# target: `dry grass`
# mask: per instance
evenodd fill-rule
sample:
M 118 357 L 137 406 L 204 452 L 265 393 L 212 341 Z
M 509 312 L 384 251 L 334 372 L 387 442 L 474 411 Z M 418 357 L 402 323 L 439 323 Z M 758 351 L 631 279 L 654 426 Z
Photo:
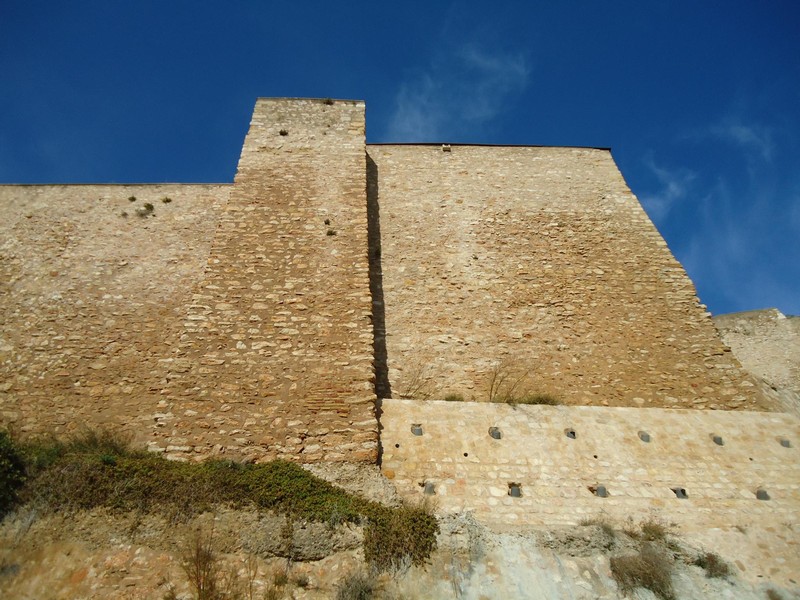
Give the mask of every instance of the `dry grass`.
M 444 401 L 453 402 L 461 402 L 465 401 L 463 395 L 456 393 L 451 393 L 446 395 L 442 398 Z
M 427 400 L 434 398 L 439 395 L 440 391 L 435 381 L 435 373 L 432 366 L 428 363 L 419 362 L 411 365 L 401 373 L 397 389 L 398 397 L 402 399 Z
M 628 595 L 638 588 L 644 588 L 650 590 L 659 598 L 663 600 L 674 600 L 675 596 L 672 584 L 672 561 L 663 548 L 656 544 L 645 541 L 637 554 L 614 557 L 610 559 L 612 575 L 623 594 Z
M 652 519 L 645 521 L 640 524 L 640 528 L 642 537 L 645 541 L 664 541 L 669 531 L 669 527 L 662 522 Z
M 220 600 L 226 597 L 221 585 L 221 566 L 213 546 L 213 534 L 205 535 L 199 530 L 186 546 L 181 561 L 181 567 L 185 574 L 198 600 Z
M 732 574 L 730 565 L 721 558 L 718 554 L 710 552 L 705 552 L 695 559 L 694 564 L 704 569 L 708 578 L 725 578 Z
M 667 537 L 671 532 L 671 528 L 663 522 L 653 518 L 649 518 L 635 526 L 632 521 L 623 529 L 624 533 L 633 539 L 642 541 L 653 542 L 665 542 Z
M 377 581 L 374 577 L 368 574 L 357 572 L 345 576 L 338 586 L 336 596 L 336 600 L 369 600 L 374 597 L 378 589 Z
M 506 403 L 513 405 L 547 405 L 552 406 L 561 405 L 561 401 L 553 395 L 545 393 L 528 393 L 518 397 L 513 397 L 506 400 Z
M 612 540 L 616 538 L 617 532 L 614 526 L 609 521 L 602 518 L 589 518 L 579 521 L 581 526 L 598 526 L 605 536 Z
M 529 378 L 529 370 L 523 368 L 506 361 L 502 361 L 495 364 L 489 372 L 488 401 L 494 403 L 504 403 L 512 405 L 560 405 L 561 403 L 555 396 L 545 393 L 532 391 Z

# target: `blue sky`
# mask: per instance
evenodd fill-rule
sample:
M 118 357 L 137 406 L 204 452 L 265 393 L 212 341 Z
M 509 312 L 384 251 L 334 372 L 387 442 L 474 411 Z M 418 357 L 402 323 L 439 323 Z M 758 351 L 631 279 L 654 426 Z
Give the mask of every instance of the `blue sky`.
M 369 142 L 428 141 L 611 147 L 622 173 L 698 287 L 700 297 L 714 314 L 775 306 L 787 314 L 800 314 L 800 4 L 795 0 L 694 2 L 551 2 L 325 2 L 236 0 L 80 1 L 0 0 L 0 183 L 135 182 L 231 182 L 256 96 L 297 96 L 366 99 Z

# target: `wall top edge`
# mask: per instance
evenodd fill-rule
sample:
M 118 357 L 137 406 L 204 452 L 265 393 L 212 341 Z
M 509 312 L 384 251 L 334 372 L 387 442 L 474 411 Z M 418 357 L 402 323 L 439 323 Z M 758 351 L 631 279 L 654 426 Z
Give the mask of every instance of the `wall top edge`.
M 707 415 L 722 415 L 729 416 L 734 415 L 739 417 L 750 416 L 758 418 L 777 418 L 800 422 L 797 416 L 789 413 L 779 412 L 732 410 L 704 410 L 676 408 L 587 406 L 577 405 L 520 405 L 514 406 L 501 403 L 477 402 L 456 402 L 439 400 L 390 399 L 379 399 L 380 405 L 389 405 L 394 404 L 408 406 L 416 405 L 423 408 L 427 405 L 439 407 L 451 407 L 455 413 L 460 407 L 469 407 L 475 410 L 516 411 L 521 410 L 557 414 L 565 414 L 573 412 L 616 413 L 654 414 Z
M 365 101 L 358 99 L 344 99 L 325 97 L 318 98 L 300 97 L 258 97 L 256 102 L 305 102 L 324 103 L 333 101 L 335 103 L 347 103 L 355 105 L 365 105 Z
M 444 145 L 454 147 L 473 147 L 504 148 L 570 149 L 593 150 L 611 152 L 611 147 L 557 145 L 513 144 L 470 143 L 432 142 L 386 142 L 384 143 L 367 143 L 367 148 L 372 147 L 379 147 L 402 146 L 438 147 Z
M 162 183 L 150 183 L 146 182 L 142 183 L 117 183 L 111 182 L 107 183 L 101 182 L 77 183 L 60 183 L 56 182 L 44 183 L 15 183 L 0 183 L 0 188 L 17 187 L 117 187 L 121 188 L 126 187 L 230 187 L 234 184 L 229 182 L 211 183 L 178 183 L 174 182 Z

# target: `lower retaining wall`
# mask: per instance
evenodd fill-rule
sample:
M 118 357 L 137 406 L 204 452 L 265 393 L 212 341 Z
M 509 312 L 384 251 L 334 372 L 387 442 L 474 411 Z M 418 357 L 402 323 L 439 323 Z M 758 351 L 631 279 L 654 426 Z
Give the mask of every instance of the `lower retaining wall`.
M 602 515 L 613 520 L 658 518 L 689 528 L 796 522 L 800 513 L 800 420 L 788 414 L 593 407 L 513 406 L 500 404 L 433 401 L 383 400 L 381 410 L 382 469 L 406 498 L 431 496 L 441 511 L 471 511 L 482 522 L 497 529 L 525 526 L 573 524 Z

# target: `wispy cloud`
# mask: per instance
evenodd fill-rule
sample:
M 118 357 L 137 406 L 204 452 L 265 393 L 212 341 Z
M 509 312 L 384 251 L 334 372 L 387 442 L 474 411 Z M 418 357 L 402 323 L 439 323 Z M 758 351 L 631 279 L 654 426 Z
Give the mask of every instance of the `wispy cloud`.
M 671 247 L 697 285 L 700 296 L 716 313 L 776 306 L 786 314 L 800 314 L 800 264 L 795 258 L 800 255 L 800 182 L 796 170 L 798 144 L 794 117 L 752 108 L 753 99 L 745 98 L 731 104 L 723 115 L 710 123 L 676 136 L 677 150 L 668 168 L 648 157 L 643 162 L 650 174 L 652 193 L 640 193 L 643 203 L 653 218 L 665 232 Z
M 651 155 L 647 155 L 644 159 L 644 164 L 656 178 L 659 184 L 659 188 L 653 192 L 643 194 L 641 200 L 648 213 L 655 222 L 660 222 L 664 220 L 675 205 L 687 198 L 692 183 L 696 177 L 692 171 L 684 168 L 670 169 L 657 165 Z
M 746 152 L 754 152 L 764 161 L 769 162 L 772 158 L 775 147 L 772 130 L 765 126 L 757 124 L 746 124 L 738 120 L 729 119 L 709 128 L 709 134 L 722 140 L 731 141 L 738 145 Z
M 524 55 L 493 52 L 471 44 L 454 48 L 437 56 L 424 71 L 415 74 L 401 85 L 395 99 L 395 110 L 390 118 L 386 136 L 388 141 L 443 141 L 460 135 L 492 120 L 500 113 L 504 105 L 511 97 L 522 92 L 528 84 L 530 69 Z
M 800 252 L 796 223 L 792 224 L 792 215 L 781 215 L 782 209 L 776 198 L 776 192 L 767 184 L 733 186 L 719 179 L 701 197 L 691 226 L 692 230 L 676 253 L 693 280 L 697 283 L 701 298 L 710 303 L 725 306 L 728 311 L 777 307 L 786 314 L 800 314 L 800 300 L 797 293 L 797 283 L 800 279 L 800 269 L 795 258 Z

